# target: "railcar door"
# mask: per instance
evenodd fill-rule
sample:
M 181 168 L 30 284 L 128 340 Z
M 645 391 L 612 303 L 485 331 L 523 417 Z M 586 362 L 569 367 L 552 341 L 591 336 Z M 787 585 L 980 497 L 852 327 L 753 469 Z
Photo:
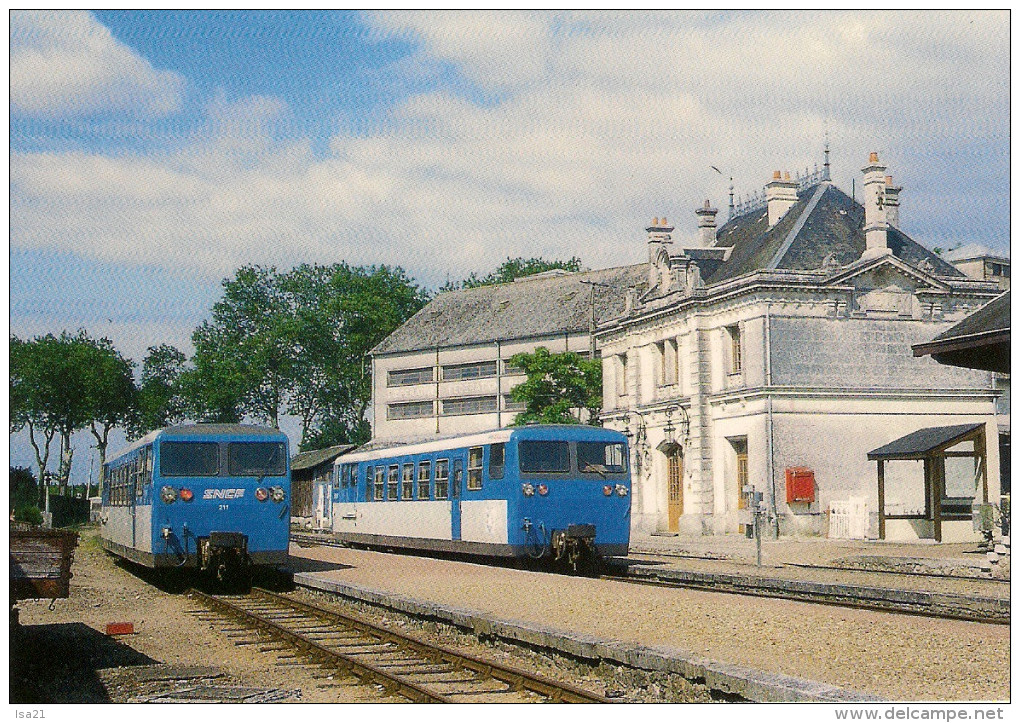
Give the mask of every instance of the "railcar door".
M 461 540 L 461 502 L 463 495 L 464 473 L 464 461 L 463 457 L 456 457 L 452 459 L 452 471 L 450 483 L 451 515 L 451 539 L 455 541 Z

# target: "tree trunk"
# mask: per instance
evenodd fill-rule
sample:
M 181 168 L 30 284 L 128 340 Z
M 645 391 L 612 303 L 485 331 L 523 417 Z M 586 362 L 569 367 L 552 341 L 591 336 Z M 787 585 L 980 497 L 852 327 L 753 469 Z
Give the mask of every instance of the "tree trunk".
M 46 487 L 44 477 L 51 451 L 51 443 L 56 433 L 56 429 L 45 429 L 41 431 L 45 442 L 42 449 L 46 451 L 44 456 L 36 439 L 35 426 L 30 419 L 27 424 L 30 442 L 35 452 L 38 469 L 39 502 L 39 510 L 44 509 L 45 503 Z
M 112 425 L 103 424 L 102 433 L 96 430 L 95 421 L 91 425 L 91 431 L 97 442 L 96 446 L 99 456 L 98 489 L 102 492 L 105 472 L 105 465 L 109 434 L 112 429 Z M 87 488 L 86 497 L 90 494 L 91 490 Z

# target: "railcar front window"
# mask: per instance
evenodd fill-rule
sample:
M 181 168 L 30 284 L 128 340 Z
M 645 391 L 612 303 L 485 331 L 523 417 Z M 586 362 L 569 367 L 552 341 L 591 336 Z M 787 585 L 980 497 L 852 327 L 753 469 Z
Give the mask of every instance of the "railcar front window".
M 203 442 L 164 442 L 160 448 L 160 476 L 167 477 L 218 476 L 219 471 L 219 451 L 217 443 Z
M 569 443 L 556 441 L 524 441 L 519 444 L 520 471 L 526 473 L 565 473 L 570 471 L 569 448 Z
M 578 469 L 582 473 L 608 473 L 615 474 L 627 472 L 627 457 L 624 443 L 588 442 L 577 442 Z
M 250 476 L 261 477 L 286 475 L 286 451 L 282 442 L 230 442 L 228 446 L 228 468 L 230 476 Z

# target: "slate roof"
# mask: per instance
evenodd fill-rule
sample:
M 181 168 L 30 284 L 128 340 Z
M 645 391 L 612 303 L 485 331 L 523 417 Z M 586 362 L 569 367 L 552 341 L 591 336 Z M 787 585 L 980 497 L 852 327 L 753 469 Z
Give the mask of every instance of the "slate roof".
M 768 228 L 768 213 L 764 208 L 727 221 L 717 232 L 717 246 L 732 248 L 729 258 L 710 276 L 704 278 L 708 285 L 756 271 L 767 269 L 811 270 L 820 269 L 828 257 L 843 266 L 860 258 L 866 247 L 863 229 L 864 207 L 831 184 L 824 182 L 800 191 L 798 202 L 772 228 Z M 933 275 L 947 277 L 963 277 L 962 272 L 913 240 L 899 229 L 890 226 L 888 233 L 888 243 L 893 255 L 916 267 L 926 260 Z
M 1005 373 L 1010 372 L 1010 292 L 1006 291 L 933 339 L 929 342 L 912 346 L 914 356 L 932 355 L 939 363 Z
M 442 293 L 372 350 L 374 354 L 400 353 L 430 348 L 456 346 L 570 333 L 588 333 L 591 316 L 590 286 L 581 282 L 588 281 L 606 285 L 595 287 L 596 319 L 600 322 L 623 315 L 628 288 L 642 289 L 647 286 L 648 266 L 643 264 L 552 276 L 529 277 L 508 283 Z
M 341 455 L 354 448 L 355 445 L 338 445 L 326 448 L 299 453 L 292 458 L 291 463 L 291 467 L 292 471 L 298 471 L 313 468 L 325 462 L 331 462 Z
M 970 243 L 950 251 L 945 254 L 945 258 L 952 262 L 971 260 L 987 257 L 1008 260 L 1009 258 L 1008 252 L 997 251 L 985 246 L 974 243 Z
M 919 459 L 928 453 L 935 451 L 940 448 L 953 446 L 954 442 L 984 425 L 983 423 L 964 424 L 920 429 L 873 450 L 868 453 L 868 460 L 911 459 Z

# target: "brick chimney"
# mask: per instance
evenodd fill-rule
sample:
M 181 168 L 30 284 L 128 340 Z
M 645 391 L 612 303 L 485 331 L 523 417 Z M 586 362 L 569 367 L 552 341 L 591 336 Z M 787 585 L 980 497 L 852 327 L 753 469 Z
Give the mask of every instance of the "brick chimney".
M 869 162 L 862 170 L 864 174 L 864 196 L 865 218 L 864 232 L 866 240 L 866 248 L 862 258 L 873 258 L 891 253 L 887 243 L 888 222 L 887 222 L 885 193 L 886 189 L 886 166 L 880 163 L 877 152 L 871 152 L 869 158 Z
M 699 246 L 702 248 L 707 248 L 715 246 L 717 238 L 717 233 L 716 218 L 718 209 L 711 207 L 710 201 L 706 198 L 703 207 L 697 209 L 696 213 L 698 217 L 699 239 Z
M 886 176 L 885 201 L 886 220 L 889 226 L 899 228 L 899 194 L 902 190 L 902 186 L 897 186 L 893 184 L 892 176 Z
M 798 200 L 797 191 L 797 182 L 790 179 L 789 173 L 781 174 L 778 170 L 773 173 L 773 179 L 765 187 L 768 212 L 768 219 L 769 229 L 774 226 Z
M 652 287 L 656 286 L 659 276 L 655 264 L 660 249 L 667 248 L 672 244 L 671 233 L 675 228 L 669 225 L 665 217 L 660 219 L 656 217 L 650 226 L 645 229 L 648 235 L 649 282 Z

